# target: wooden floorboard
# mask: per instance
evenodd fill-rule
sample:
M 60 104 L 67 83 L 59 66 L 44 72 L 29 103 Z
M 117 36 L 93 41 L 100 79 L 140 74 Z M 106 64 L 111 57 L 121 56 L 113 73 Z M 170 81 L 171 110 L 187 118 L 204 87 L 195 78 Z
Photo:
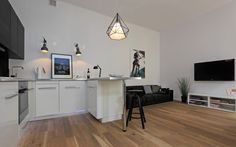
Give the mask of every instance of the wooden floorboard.
M 236 147 L 236 113 L 222 111 L 192 106 L 175 102 L 171 102 L 169 103 L 160 104 L 144 107 L 147 123 L 145 123 L 146 130 L 142 129 L 140 120 L 133 119 L 129 124 L 127 132 L 122 132 L 122 121 L 114 121 L 116 122 L 102 124 L 95 119 L 89 114 L 77 115 L 40 121 L 30 122 L 27 127 L 27 131 L 20 141 L 19 147 L 101 147 L 135 147 L 139 146 L 146 147 L 217 147 Z

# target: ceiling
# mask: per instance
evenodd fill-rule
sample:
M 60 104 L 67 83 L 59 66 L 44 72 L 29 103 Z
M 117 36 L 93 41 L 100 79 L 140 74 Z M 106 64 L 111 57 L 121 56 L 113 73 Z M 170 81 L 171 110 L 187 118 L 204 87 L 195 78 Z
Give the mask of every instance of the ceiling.
M 114 17 L 117 11 L 121 16 L 125 22 L 129 22 L 158 31 L 162 31 L 174 26 L 180 25 L 188 21 L 204 14 L 224 5 L 225 4 L 233 0 L 60 0 L 63 1 L 68 2 L 78 6 L 84 8 L 100 13 L 107 16 Z

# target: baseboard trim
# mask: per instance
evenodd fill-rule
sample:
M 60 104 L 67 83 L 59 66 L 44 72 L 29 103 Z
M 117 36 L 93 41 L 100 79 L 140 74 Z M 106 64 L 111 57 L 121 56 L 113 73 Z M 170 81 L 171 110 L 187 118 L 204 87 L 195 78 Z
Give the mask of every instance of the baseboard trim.
M 42 116 L 35 117 L 30 119 L 29 121 L 33 122 L 34 121 L 42 120 L 56 118 L 64 117 L 69 116 L 77 115 L 89 113 L 88 112 L 87 110 L 79 110 L 79 111 L 71 113 L 66 113 L 56 114 L 52 115 Z
M 102 118 L 100 121 L 103 123 L 112 122 L 112 121 L 121 120 L 122 119 L 122 115 L 114 115 L 116 116 L 111 116 Z

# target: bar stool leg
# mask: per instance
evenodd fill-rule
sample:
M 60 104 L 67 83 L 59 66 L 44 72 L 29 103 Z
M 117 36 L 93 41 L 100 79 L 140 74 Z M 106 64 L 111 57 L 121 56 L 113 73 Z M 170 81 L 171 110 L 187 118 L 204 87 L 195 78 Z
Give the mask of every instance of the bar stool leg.
M 131 102 L 130 109 L 129 107 L 128 114 L 126 122 L 126 126 L 128 126 L 128 122 L 131 121 L 133 109 L 134 99 L 132 96 Z
M 143 106 L 141 107 L 142 111 L 141 112 L 143 116 L 144 120 L 145 124 L 146 123 L 145 112 L 144 114 Z M 142 100 L 141 99 L 141 101 L 142 101 Z M 142 102 L 141 103 L 142 105 Z
M 146 123 L 146 119 L 145 114 L 142 106 L 142 111 L 144 119 L 145 124 Z
M 142 107 L 141 100 L 139 96 L 138 95 L 139 108 L 141 121 L 142 125 L 142 128 L 145 129 L 144 123 L 144 119 Z

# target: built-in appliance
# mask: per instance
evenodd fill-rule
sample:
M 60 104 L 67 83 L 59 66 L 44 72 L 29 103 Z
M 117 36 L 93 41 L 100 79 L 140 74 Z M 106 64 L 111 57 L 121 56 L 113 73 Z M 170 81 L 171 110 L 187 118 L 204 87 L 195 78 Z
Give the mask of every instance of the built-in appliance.
M 197 81 L 234 81 L 235 79 L 235 59 L 230 59 L 226 60 L 221 60 L 208 62 L 196 63 L 194 65 L 194 80 Z
M 9 75 L 9 63 L 8 54 L 7 50 L 6 50 L 0 46 L 0 77 L 8 77 Z
M 18 121 L 19 119 L 19 124 L 25 119 L 29 112 L 28 96 L 28 82 L 23 81 L 19 81 L 19 116 Z

